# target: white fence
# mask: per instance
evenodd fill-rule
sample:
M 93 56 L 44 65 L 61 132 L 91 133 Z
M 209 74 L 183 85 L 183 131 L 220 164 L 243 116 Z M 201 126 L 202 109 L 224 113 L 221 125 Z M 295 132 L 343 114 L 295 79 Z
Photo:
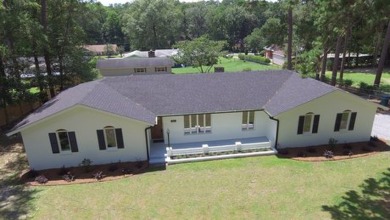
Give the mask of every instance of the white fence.
M 264 150 L 271 149 L 271 145 L 270 142 L 253 143 L 243 144 L 240 142 L 235 142 L 235 144 L 233 145 L 209 146 L 207 144 L 203 144 L 202 147 L 192 148 L 173 149 L 172 147 L 168 147 L 166 148 L 167 154 L 168 157 L 175 156 L 187 155 L 204 154 L 214 153 L 227 152 L 240 152 L 252 150 Z

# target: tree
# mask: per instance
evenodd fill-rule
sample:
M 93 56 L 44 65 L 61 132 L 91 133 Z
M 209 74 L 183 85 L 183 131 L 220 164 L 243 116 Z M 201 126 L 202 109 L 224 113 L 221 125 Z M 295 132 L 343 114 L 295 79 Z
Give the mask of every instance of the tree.
M 386 35 L 385 36 L 381 54 L 378 66 L 376 73 L 375 81 L 374 82 L 374 86 L 378 88 L 380 84 L 382 74 L 384 67 L 385 62 L 388 51 L 390 40 L 390 19 L 387 27 Z
M 123 22 L 124 26 L 122 28 L 123 31 L 129 39 L 132 49 L 140 49 L 144 50 L 155 49 L 168 48 L 173 45 L 176 39 L 175 34 L 179 32 L 178 27 L 178 13 L 175 9 L 175 2 L 172 0 L 135 0 L 130 6 L 123 18 Z
M 211 40 L 206 36 L 202 36 L 191 41 L 184 41 L 180 42 L 175 45 L 179 50 L 178 56 L 173 57 L 177 62 L 192 66 L 199 69 L 201 73 L 209 72 L 213 66 L 218 63 L 218 57 L 220 56 L 222 49 L 226 43 L 225 41 L 215 41 Z

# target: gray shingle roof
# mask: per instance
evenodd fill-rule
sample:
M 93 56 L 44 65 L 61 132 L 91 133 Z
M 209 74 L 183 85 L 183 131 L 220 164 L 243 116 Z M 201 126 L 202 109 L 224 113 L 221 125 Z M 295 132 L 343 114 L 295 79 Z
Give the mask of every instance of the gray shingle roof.
M 151 58 L 126 58 L 122 59 L 118 58 L 110 59 L 104 59 L 98 60 L 97 64 L 97 68 L 100 69 L 112 69 L 131 68 L 138 68 L 153 67 L 160 66 L 164 67 L 165 66 L 170 67 L 173 65 L 173 61 L 169 58 L 159 57 L 155 57 Z
M 294 72 L 282 70 L 273 70 L 271 71 L 228 73 L 198 74 L 176 75 L 172 74 L 150 75 L 133 75 L 104 78 L 100 80 L 84 83 L 64 91 L 30 115 L 17 125 L 16 130 L 78 104 L 145 122 L 149 124 L 154 124 L 156 116 L 179 115 L 199 113 L 225 112 L 264 109 L 269 113 L 274 116 L 335 90 L 336 88 L 311 79 L 302 79 Z

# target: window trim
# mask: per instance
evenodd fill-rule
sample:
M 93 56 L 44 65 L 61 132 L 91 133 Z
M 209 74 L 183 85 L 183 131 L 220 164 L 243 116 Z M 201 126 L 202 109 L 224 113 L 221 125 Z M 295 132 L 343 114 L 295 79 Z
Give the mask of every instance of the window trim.
M 115 150 L 125 148 L 123 136 L 121 128 L 117 128 L 113 126 L 106 126 L 102 129 L 100 129 L 96 130 L 99 150 Z M 107 131 L 108 129 L 113 130 L 113 133 L 115 138 L 116 146 L 110 146 L 110 148 L 108 144 Z
M 353 131 L 355 126 L 357 114 L 357 112 L 353 112 L 350 110 L 344 110 L 343 112 L 339 113 L 337 113 L 335 121 L 334 132 L 340 132 Z M 345 121 L 345 117 L 343 120 L 343 116 L 346 114 L 348 114 Z M 342 128 L 342 125 L 345 125 L 345 127 L 343 126 Z M 344 119 L 344 124 L 343 122 Z
M 155 67 L 155 72 L 167 72 L 167 67 L 165 66 L 166 67 L 162 66 L 157 66 L 159 67 Z
M 48 133 L 49 137 L 50 144 L 52 151 L 53 154 L 68 154 L 78 152 L 78 147 L 76 135 L 74 131 L 69 131 L 65 129 L 59 129 L 54 132 Z M 61 143 L 61 140 L 60 133 L 64 133 L 66 134 L 66 138 L 69 146 L 69 149 L 63 149 L 63 143 Z
M 299 116 L 297 134 L 300 135 L 305 135 L 314 134 L 318 133 L 320 119 L 320 115 L 318 114 L 314 114 L 313 112 L 309 112 L 307 113 Z M 310 124 L 309 129 L 305 131 L 305 124 L 308 116 L 310 116 Z
M 114 127 L 112 126 L 107 126 L 103 128 L 105 143 L 106 149 L 117 149 L 118 147 L 116 131 Z M 108 142 L 109 138 L 108 135 L 107 130 L 112 130 L 113 134 L 114 142 L 115 140 L 115 145 L 111 146 Z
M 211 119 L 211 114 L 209 113 L 205 113 L 203 114 L 198 114 L 184 115 L 183 118 L 184 135 L 199 134 L 207 134 L 212 132 Z M 201 124 L 199 120 L 201 117 L 203 120 L 203 126 L 200 126 L 200 123 Z M 185 126 L 186 117 L 188 117 L 188 127 Z M 209 126 L 207 123 L 207 118 L 209 118 Z M 192 121 L 195 116 L 195 122 Z
M 134 72 L 137 73 L 145 73 L 146 72 L 146 68 L 134 68 Z
M 241 129 L 244 131 L 250 130 L 254 130 L 255 124 L 255 111 L 251 110 L 253 111 L 243 111 L 242 114 Z M 253 123 L 250 123 L 251 114 L 253 114 Z M 245 116 L 246 113 L 246 119 L 244 118 Z M 245 122 L 247 123 L 244 123 Z

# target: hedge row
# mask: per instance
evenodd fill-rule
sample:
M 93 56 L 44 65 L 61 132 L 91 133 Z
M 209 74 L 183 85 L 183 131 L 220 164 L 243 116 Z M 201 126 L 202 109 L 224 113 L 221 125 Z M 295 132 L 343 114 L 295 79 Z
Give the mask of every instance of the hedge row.
M 260 56 L 250 55 L 239 54 L 238 56 L 240 60 L 242 60 L 258 63 L 268 65 L 270 63 L 270 59 Z

